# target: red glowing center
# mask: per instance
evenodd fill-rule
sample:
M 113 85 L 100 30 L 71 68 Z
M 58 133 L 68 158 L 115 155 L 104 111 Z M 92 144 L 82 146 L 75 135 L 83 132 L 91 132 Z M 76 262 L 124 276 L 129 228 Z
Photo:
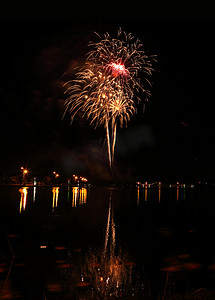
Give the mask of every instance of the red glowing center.
M 128 70 L 125 67 L 125 65 L 118 63 L 111 62 L 109 66 L 110 66 L 113 72 L 114 76 L 122 75 L 125 76 L 128 74 Z

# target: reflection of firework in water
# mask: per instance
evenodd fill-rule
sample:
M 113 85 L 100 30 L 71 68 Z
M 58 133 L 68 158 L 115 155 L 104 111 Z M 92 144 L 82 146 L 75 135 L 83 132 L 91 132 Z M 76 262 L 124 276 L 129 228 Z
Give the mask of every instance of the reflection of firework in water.
M 120 251 L 116 255 L 115 226 L 113 215 L 111 199 L 112 195 L 110 195 L 109 207 L 108 214 L 104 248 L 96 251 L 90 251 L 86 257 L 83 271 L 85 279 L 91 283 L 95 296 L 102 299 L 106 299 L 110 297 L 120 297 L 124 296 L 132 291 L 134 275 L 134 263 L 129 260 L 129 256 L 127 252 Z
M 93 288 L 93 292 L 97 298 L 102 299 L 106 299 L 110 297 L 122 297 L 128 294 L 131 294 L 135 283 L 135 272 L 134 263 L 128 261 L 128 257 L 126 253 L 120 253 L 117 255 L 111 257 L 102 255 L 104 254 L 102 250 L 100 251 L 97 252 L 95 251 L 88 254 L 86 258 L 86 264 L 84 264 L 84 276 L 86 280 L 90 282 Z
M 109 206 L 107 217 L 107 223 L 105 232 L 104 245 L 100 247 L 91 248 L 83 255 L 80 249 L 68 250 L 67 264 L 64 260 L 58 260 L 58 267 L 65 280 L 65 288 L 68 289 L 70 298 L 73 292 L 76 296 L 82 293 L 86 296 L 86 299 L 115 299 L 117 298 L 124 299 L 128 297 L 134 296 L 140 299 L 145 299 L 143 294 L 147 291 L 143 277 L 142 279 L 134 261 L 132 261 L 131 256 L 125 248 L 116 247 L 116 237 L 115 226 L 112 203 L 112 193 L 110 193 Z
M 86 62 L 82 70 L 77 73 L 77 78 L 65 84 L 68 97 L 66 100 L 66 109 L 71 113 L 72 119 L 80 111 L 84 117 L 86 116 L 94 126 L 102 125 L 105 127 L 108 147 L 109 163 L 111 169 L 113 162 L 116 137 L 116 131 L 118 123 L 122 127 L 127 124 L 131 117 L 136 111 L 136 105 L 135 100 L 140 101 L 142 96 L 147 100 L 150 95 L 148 88 L 150 84 L 147 78 L 153 71 L 152 65 L 153 57 L 148 55 L 141 49 L 142 45 L 138 39 L 134 41 L 134 37 L 130 34 L 127 35 L 119 30 L 116 38 L 111 38 L 107 32 L 103 38 L 98 35 L 100 42 L 90 42 L 89 46 L 93 49 L 88 54 Z M 140 83 L 139 73 L 144 73 L 144 82 Z

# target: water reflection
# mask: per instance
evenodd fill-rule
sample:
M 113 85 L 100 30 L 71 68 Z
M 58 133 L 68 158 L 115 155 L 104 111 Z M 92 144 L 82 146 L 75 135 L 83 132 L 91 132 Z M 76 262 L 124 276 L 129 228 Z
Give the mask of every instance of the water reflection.
M 158 198 L 159 204 L 161 200 L 161 186 L 159 186 Z
M 52 208 L 53 212 L 55 208 L 56 208 L 58 204 L 59 189 L 59 188 L 60 187 L 53 187 L 52 190 L 53 195 Z
M 35 202 L 36 196 L 36 186 L 34 186 L 33 189 L 33 202 Z
M 72 207 L 76 207 L 77 205 L 77 201 L 79 194 L 79 188 L 77 187 L 73 187 L 72 192 L 73 192 L 72 197 Z
M 20 205 L 19 212 L 22 213 L 20 212 L 25 211 L 26 207 L 27 200 L 28 188 L 29 187 L 23 187 L 19 189 L 19 191 L 21 194 L 20 201 Z
M 85 204 L 87 200 L 87 189 L 85 188 L 73 187 L 72 190 L 72 207 L 76 207 L 78 204 L 81 205 Z
M 145 196 L 144 194 L 145 198 L 145 201 L 147 201 L 147 196 L 148 190 L 146 185 L 145 190 Z
M 171 194 L 171 198 L 174 199 L 174 203 L 180 204 L 178 203 L 181 202 L 186 203 L 189 199 L 193 200 L 195 193 L 196 190 L 193 185 L 187 186 L 189 185 L 181 184 L 177 183 L 176 185 L 163 186 L 159 185 L 155 186 L 146 182 L 145 184 L 137 185 L 136 188 L 136 202 L 137 206 L 139 206 L 145 202 L 149 202 L 153 201 L 153 203 L 158 202 L 160 205 L 161 201 L 165 202 L 170 196 Z M 162 191 L 164 192 L 162 197 Z
M 179 186 L 177 184 L 177 204 L 179 200 Z
M 87 190 L 69 185 L 57 187 L 23 187 L 15 187 L 14 200 L 16 211 L 25 212 L 19 216 L 26 215 L 26 210 L 33 214 L 43 211 L 49 215 L 52 208 L 62 206 L 57 218 L 47 218 L 41 223 L 40 218 L 35 218 L 29 223 L 28 219 L 22 217 L 17 230 L 20 235 L 20 245 L 18 249 L 22 249 L 23 241 L 33 250 L 36 244 L 37 250 L 30 255 L 28 251 L 21 253 L 25 261 L 29 261 L 29 266 L 38 263 L 38 271 L 41 259 L 41 274 L 43 275 L 42 268 L 54 270 L 51 276 L 52 282 L 48 282 L 50 275 L 44 275 L 44 283 L 32 268 L 32 274 L 41 281 L 44 286 L 48 281 L 46 289 L 47 297 L 57 297 L 57 293 L 75 295 L 80 299 L 105 299 L 111 298 L 132 299 L 157 299 L 148 297 L 152 292 L 166 296 L 166 298 L 177 297 L 182 286 L 182 293 L 187 282 L 191 283 L 191 287 L 199 285 L 192 281 L 194 277 L 197 278 L 202 270 L 206 273 L 206 267 L 211 265 L 213 269 L 214 255 L 211 251 L 207 257 L 208 246 L 213 245 L 207 239 L 213 240 L 214 223 L 211 219 L 208 224 L 201 220 L 202 204 L 206 197 L 202 190 L 176 185 L 170 188 L 165 186 L 138 187 L 130 190 L 112 189 L 98 190 L 91 189 L 91 195 Z M 29 239 L 29 234 L 22 233 L 22 227 L 30 233 L 32 228 L 29 224 L 37 226 L 42 234 Z M 23 269 L 14 269 L 16 273 L 22 280 L 25 275 Z M 63 236 L 56 234 L 55 224 L 60 227 Z M 86 203 L 86 201 L 90 203 L 83 209 L 72 208 Z M 65 220 L 64 210 L 71 210 L 71 215 Z M 202 247 L 199 242 L 206 231 Z M 44 260 L 50 254 L 50 261 Z M 210 197 L 214 200 L 214 190 Z M 15 239 L 18 246 L 19 238 Z M 42 253 L 37 256 L 38 250 Z M 212 268 L 209 275 L 212 277 Z M 185 196 L 187 201 L 182 201 Z M 173 292 L 173 287 L 178 289 Z M 2 200 L 8 198 L 2 196 Z M 53 264 L 55 257 L 57 262 Z M 139 205 L 137 209 L 133 206 Z M 201 231 L 199 235 L 198 227 Z M 37 245 L 41 245 L 39 250 Z
M 184 184 L 183 191 L 183 200 L 185 203 L 186 196 L 185 198 L 186 195 L 185 186 Z
M 83 187 L 82 188 L 78 187 L 72 187 L 68 186 L 67 191 L 67 197 L 64 193 L 64 189 L 62 186 L 62 199 L 64 194 L 65 196 L 65 201 L 67 198 L 67 200 L 73 208 L 74 207 L 80 206 L 86 204 L 87 200 L 87 189 Z M 21 213 L 21 212 L 26 210 L 27 197 L 29 197 L 29 193 L 30 193 L 31 201 L 36 204 L 36 198 L 37 188 L 39 187 L 34 186 L 32 187 L 22 187 L 19 189 L 19 193 L 21 193 L 20 200 L 19 212 Z M 52 211 L 53 211 L 57 208 L 59 203 L 59 199 L 60 187 L 56 186 L 57 187 L 50 187 L 51 190 L 52 188 Z M 38 193 L 40 194 L 41 190 L 39 189 Z M 64 200 L 63 198 L 63 202 L 62 202 L 63 204 Z
M 83 266 L 84 275 L 82 275 L 87 281 L 91 283 L 93 290 L 94 294 L 99 296 L 99 298 L 104 299 L 111 297 L 122 297 L 132 293 L 132 294 L 136 293 L 132 285 L 135 274 L 134 269 L 135 263 L 129 259 L 129 255 L 126 251 L 119 247 L 116 247 L 116 236 L 113 205 L 112 198 L 112 193 L 110 193 L 105 238 L 104 248 L 92 250 L 92 248 L 86 256 Z
M 140 288 L 136 279 L 136 274 L 135 272 L 136 266 L 135 262 L 131 260 L 129 252 L 118 245 L 116 245 L 116 234 L 114 217 L 113 196 L 112 192 L 110 192 L 109 197 L 106 226 L 105 224 L 104 239 L 101 245 L 102 246 L 90 247 L 84 256 L 81 249 L 74 249 L 73 253 L 67 252 L 69 253 L 67 261 L 60 261 L 58 268 L 61 273 L 64 277 L 66 281 L 71 293 L 78 292 L 83 288 L 82 292 L 87 299 L 108 299 L 117 297 L 124 299 L 127 295 L 134 296 L 137 294 L 137 289 Z M 86 195 L 86 189 L 73 188 L 73 195 L 74 205 L 81 199 L 85 199 Z
M 70 186 L 68 186 L 67 193 L 67 199 L 69 203 L 70 195 Z
M 108 215 L 107 222 L 106 230 L 105 241 L 104 251 L 104 255 L 107 253 L 108 249 L 108 243 L 109 241 L 110 253 L 110 257 L 113 257 L 115 252 L 115 225 L 113 217 L 112 206 L 112 194 L 110 194 L 109 205 Z M 111 238 L 110 236 L 111 233 Z
M 137 187 L 137 206 L 139 206 L 140 200 L 140 189 L 138 185 Z

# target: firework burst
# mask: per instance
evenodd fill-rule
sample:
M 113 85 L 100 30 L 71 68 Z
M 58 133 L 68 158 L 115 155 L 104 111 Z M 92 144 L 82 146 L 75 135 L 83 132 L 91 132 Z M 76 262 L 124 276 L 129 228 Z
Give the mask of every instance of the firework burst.
M 91 49 L 88 54 L 84 67 L 76 74 L 76 79 L 65 83 L 67 98 L 65 102 L 66 110 L 70 112 L 72 121 L 75 115 L 80 112 L 83 116 L 90 120 L 90 124 L 97 126 L 103 125 L 105 129 L 108 149 L 109 165 L 111 170 L 113 164 L 116 139 L 116 132 L 118 124 L 121 127 L 126 126 L 131 117 L 136 113 L 136 104 L 143 98 L 147 101 L 150 95 L 149 88 L 151 85 L 148 77 L 152 75 L 153 68 L 151 63 L 155 60 L 153 56 L 149 56 L 142 50 L 142 45 L 138 38 L 136 41 L 131 34 L 127 34 L 120 29 L 117 34 L 117 38 L 113 38 L 107 33 L 102 37 L 97 34 L 100 42 L 90 42 L 89 45 Z M 141 83 L 140 76 L 141 72 L 143 75 Z

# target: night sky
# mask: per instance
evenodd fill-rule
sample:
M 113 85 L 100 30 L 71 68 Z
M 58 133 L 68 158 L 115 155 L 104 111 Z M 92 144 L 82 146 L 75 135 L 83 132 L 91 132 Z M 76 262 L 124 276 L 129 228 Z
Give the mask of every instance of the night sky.
M 0 70 L 0 99 L 1 143 L 0 176 L 17 174 L 22 166 L 28 167 L 32 174 L 51 174 L 54 169 L 67 176 L 77 173 L 98 182 L 108 179 L 108 165 L 105 141 L 105 132 L 103 128 L 93 129 L 87 120 L 77 118 L 71 126 L 68 115 L 62 120 L 65 98 L 63 84 L 68 73 L 74 74 L 74 67 L 81 65 L 85 59 L 88 41 L 95 38 L 94 31 L 101 34 L 108 32 L 113 36 L 119 27 L 141 39 L 145 51 L 158 56 L 152 80 L 151 96 L 144 113 L 140 111 L 128 124 L 127 128 L 119 129 L 116 146 L 115 173 L 116 179 L 123 182 L 130 181 L 157 180 L 176 181 L 215 180 L 215 156 L 214 79 L 215 45 L 214 40 L 215 18 L 159 18 L 130 17 L 120 18 L 100 18 L 75 19 L 69 18 L 9 18 L 1 19 Z

